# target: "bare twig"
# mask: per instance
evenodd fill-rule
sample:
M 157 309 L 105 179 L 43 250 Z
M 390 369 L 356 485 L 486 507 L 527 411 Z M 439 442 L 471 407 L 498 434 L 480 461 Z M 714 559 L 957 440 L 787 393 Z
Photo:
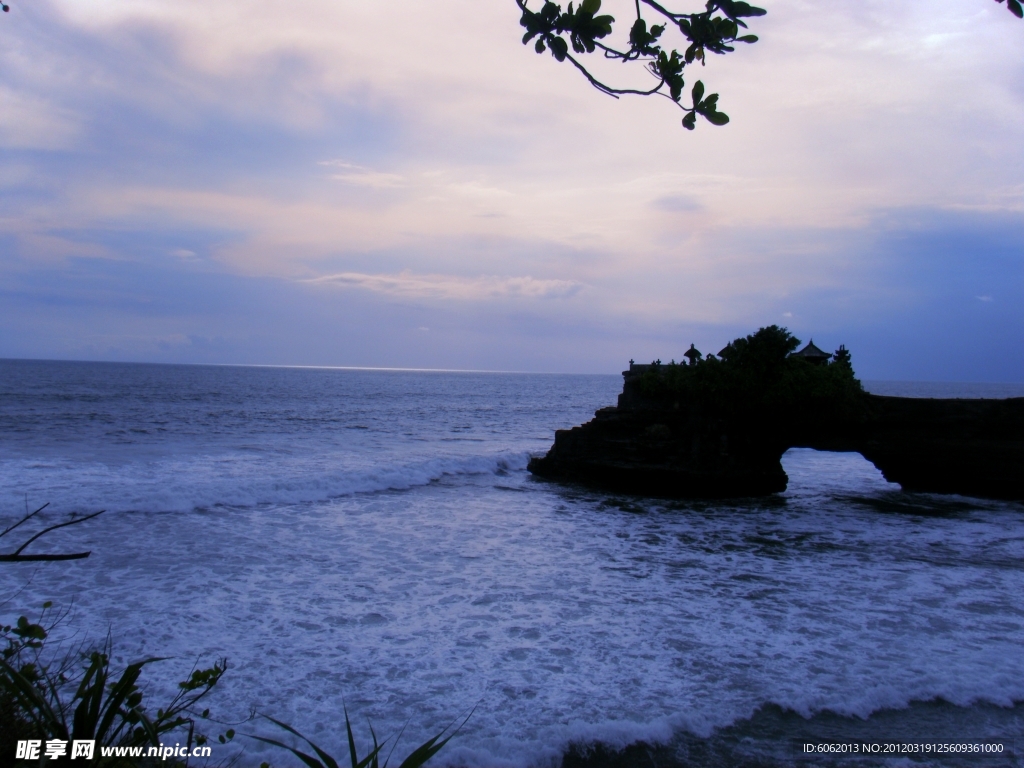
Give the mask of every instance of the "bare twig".
M 0 532 L 0 537 L 1 537 L 12 531 L 29 520 L 48 506 L 49 506 L 49 502 L 48 502 L 32 513 L 28 514 L 16 523 L 10 526 L 2 532 Z
M 57 529 L 81 523 L 103 514 L 105 510 L 101 511 L 50 526 L 32 536 L 11 554 L 0 554 L 0 562 L 49 561 L 58 561 L 80 559 L 88 557 L 92 551 L 64 554 L 38 554 L 26 555 L 22 554 L 23 550 L 33 542 L 45 534 Z M 48 506 L 48 502 L 35 511 L 29 514 L 2 532 L 0 536 L 5 535 L 29 520 Z
M 653 95 L 659 91 L 664 84 L 663 80 L 651 90 L 622 89 L 614 88 L 598 80 L 574 57 L 570 54 L 566 54 L 565 58 L 571 62 L 586 78 L 596 89 L 617 99 L 620 95 L 630 94 L 646 96 L 647 95 Z
M 31 543 L 43 535 L 54 530 L 72 525 L 84 522 L 97 516 L 104 513 L 105 509 L 98 512 L 49 527 L 41 531 L 27 541 L 19 548 L 13 554 L 17 556 Z

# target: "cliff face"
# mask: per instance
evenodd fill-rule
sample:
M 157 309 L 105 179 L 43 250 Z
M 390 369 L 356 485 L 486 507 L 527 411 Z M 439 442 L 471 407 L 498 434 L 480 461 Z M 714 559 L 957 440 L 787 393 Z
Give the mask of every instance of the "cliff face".
M 866 395 L 866 416 L 863 426 L 852 435 L 851 447 L 877 466 L 889 482 L 897 482 L 906 490 L 959 494 L 986 498 L 1024 500 L 1024 398 L 1000 400 L 953 400 L 886 397 Z
M 642 385 L 649 366 L 630 366 L 617 407 L 602 408 L 588 424 L 556 432 L 555 442 L 546 456 L 532 459 L 528 469 L 538 476 L 574 481 L 618 491 L 670 498 L 761 496 L 786 490 L 787 480 L 780 458 L 789 447 L 810 447 L 820 450 L 857 451 L 874 463 L 888 480 L 910 490 L 1024 501 L 1024 398 L 1005 400 L 938 400 L 884 397 L 863 393 L 839 417 L 810 405 L 796 418 L 792 412 L 754 414 L 721 406 L 650 395 Z
M 689 412 L 651 410 L 633 411 L 612 407 L 599 410 L 593 420 L 582 426 L 556 432 L 554 445 L 545 457 L 531 459 L 529 469 L 534 474 L 555 479 L 564 479 L 625 492 L 671 498 L 745 496 L 764 495 L 785 490 L 787 479 L 779 460 L 784 450 L 753 435 L 732 433 Z

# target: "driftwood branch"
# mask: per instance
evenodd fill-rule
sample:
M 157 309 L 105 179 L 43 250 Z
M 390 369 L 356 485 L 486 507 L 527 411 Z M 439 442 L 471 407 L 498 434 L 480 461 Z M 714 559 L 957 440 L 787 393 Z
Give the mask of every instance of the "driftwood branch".
M 88 558 L 92 551 L 66 554 L 50 554 L 28 555 L 22 554 L 25 548 L 45 534 L 57 529 L 81 523 L 103 514 L 104 510 L 95 513 L 50 526 L 32 536 L 11 554 L 0 554 L 0 562 L 49 561 L 58 561 Z M 20 520 L 0 533 L 0 537 L 6 535 L 34 517 L 49 505 L 48 503 L 33 512 L 26 515 Z
M 53 561 L 58 561 L 73 560 L 86 558 L 91 554 L 91 550 L 86 552 L 63 554 L 32 554 L 26 555 L 0 554 L 0 563 L 5 562 Z

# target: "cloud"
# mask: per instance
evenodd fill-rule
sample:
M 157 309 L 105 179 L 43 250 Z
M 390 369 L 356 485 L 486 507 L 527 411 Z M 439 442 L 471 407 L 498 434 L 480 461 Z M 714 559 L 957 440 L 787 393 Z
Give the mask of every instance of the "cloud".
M 37 330 L 33 343 L 60 357 L 85 337 L 108 338 L 143 315 L 151 338 L 222 339 L 202 354 L 288 356 L 298 342 L 374 324 L 375 344 L 420 366 L 529 367 L 529 357 L 596 371 L 633 356 L 671 358 L 673 340 L 684 332 L 703 349 L 782 316 L 806 336 L 821 329 L 860 329 L 882 347 L 890 342 L 884 323 L 898 323 L 905 350 L 938 350 L 936 359 L 968 360 L 953 345 L 981 356 L 983 347 L 954 328 L 939 332 L 942 305 L 974 335 L 986 333 L 1014 349 L 1017 312 L 1006 298 L 1022 290 L 1019 236 L 1024 200 L 1019 147 L 1024 139 L 1024 67 L 1019 54 L 1021 27 L 999 5 L 981 0 L 894 4 L 885 0 L 779 0 L 754 25 L 761 42 L 710 60 L 700 75 L 733 121 L 686 132 L 667 99 L 610 99 L 589 88 L 578 72 L 522 45 L 515 2 L 397 0 L 382 56 L 380 9 L 374 5 L 310 0 L 300 8 L 251 0 L 213 4 L 199 0 L 38 0 L 16 5 L 4 20 L 0 97 L 0 282 L 24 316 L 41 322 L 55 302 L 68 307 L 56 346 Z M 310 341 L 310 361 L 331 364 L 374 362 L 359 345 L 333 347 L 329 359 Z M 916 351 L 871 363 L 895 376 L 903 364 L 929 371 Z M 25 354 L 12 320 L 0 331 L 0 354 Z M 626 0 L 605 0 L 607 11 L 624 20 L 634 6 Z M 481 356 L 521 349 L 516 366 Z M 206 315 L 209 305 L 226 302 L 234 316 Z M 231 303 L 255 287 L 260 301 Z M 361 307 L 335 316 L 332 302 Z M 182 362 L 200 346 L 178 346 Z M 276 306 L 273 324 L 258 321 Z
M 693 212 L 702 210 L 704 208 L 697 199 L 691 196 L 682 194 L 669 195 L 658 198 L 652 204 L 656 209 L 669 212 Z
M 320 161 L 319 165 L 340 169 L 338 172 L 330 174 L 329 178 L 358 186 L 377 188 L 397 188 L 406 186 L 406 181 L 404 177 L 398 174 L 378 172 L 355 164 L 337 160 L 330 161 Z
M 373 292 L 401 298 L 452 300 L 476 302 L 499 298 L 516 299 L 562 299 L 574 296 L 585 286 L 575 281 L 534 279 L 530 276 L 518 277 L 500 277 L 494 276 L 462 277 L 451 275 L 426 274 L 418 275 L 405 271 L 397 274 L 367 274 L 351 272 L 328 275 L 304 281 L 313 284 L 325 284 L 348 288 L 357 288 Z
M 9 87 L 0 86 L 0 147 L 15 149 L 61 150 L 73 147 L 81 132 L 78 115 L 70 109 L 24 92 L 18 92 Z

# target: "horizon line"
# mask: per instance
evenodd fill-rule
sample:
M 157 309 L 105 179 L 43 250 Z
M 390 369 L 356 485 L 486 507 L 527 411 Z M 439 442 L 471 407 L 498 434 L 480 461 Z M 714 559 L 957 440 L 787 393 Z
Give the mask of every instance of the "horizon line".
M 192 362 L 101 360 L 49 358 L 12 358 L 0 357 L 0 361 L 29 362 L 47 362 L 90 363 L 124 365 L 157 365 L 211 367 L 239 367 L 337 370 L 372 371 L 413 372 L 448 373 L 478 373 L 501 374 L 593 376 L 620 375 L 608 373 L 582 373 L 516 370 L 393 367 L 381 366 L 354 366 L 315 364 L 226 363 Z
M 582 373 L 518 370 L 392 367 L 382 366 L 352 366 L 305 364 L 227 363 L 191 362 L 95 360 L 48 358 L 16 358 L 0 357 L 0 362 L 60 362 L 90 364 L 174 366 L 268 368 L 369 371 L 440 373 L 508 374 L 513 375 L 594 376 L 611 376 L 622 374 L 602 373 Z M 1024 381 L 1004 381 L 870 378 L 859 378 L 861 382 L 888 383 L 955 384 L 974 384 L 1023 386 Z

